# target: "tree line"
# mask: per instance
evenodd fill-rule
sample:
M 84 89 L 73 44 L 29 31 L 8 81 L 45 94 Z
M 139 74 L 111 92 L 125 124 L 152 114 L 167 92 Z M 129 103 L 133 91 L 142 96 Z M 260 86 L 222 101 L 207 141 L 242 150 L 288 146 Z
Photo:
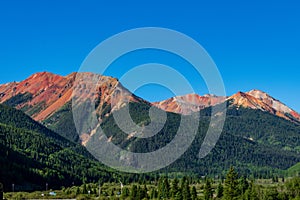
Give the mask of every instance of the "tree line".
M 169 178 L 166 176 L 161 176 L 156 180 L 149 181 L 145 180 L 139 183 L 133 183 L 123 184 L 121 181 L 113 183 L 94 183 L 84 184 L 80 186 L 74 186 L 67 188 L 62 188 L 57 197 L 55 198 L 67 198 L 88 199 L 110 199 L 133 200 L 145 200 L 149 199 L 158 200 L 162 199 L 177 200 L 281 200 L 300 199 L 300 177 L 289 178 L 288 180 L 281 179 L 281 184 L 277 183 L 278 180 L 273 179 L 273 184 L 260 184 L 257 179 L 249 179 L 244 176 L 240 176 L 233 167 L 230 167 L 226 175 L 225 179 L 214 179 L 207 177 L 197 181 L 190 179 L 190 177 L 174 178 Z M 7 197 L 14 198 L 24 197 L 25 198 L 36 198 L 37 196 L 21 193 L 11 193 L 6 195 Z

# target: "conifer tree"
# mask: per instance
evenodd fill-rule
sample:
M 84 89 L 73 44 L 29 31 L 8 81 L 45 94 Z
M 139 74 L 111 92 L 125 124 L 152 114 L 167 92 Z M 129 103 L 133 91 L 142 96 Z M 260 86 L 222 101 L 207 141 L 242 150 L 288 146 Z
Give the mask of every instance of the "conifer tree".
M 229 171 L 226 176 L 225 182 L 224 193 L 224 199 L 226 200 L 230 200 L 234 199 L 239 195 L 238 186 L 238 174 L 235 172 L 234 167 L 230 167 Z
M 134 185 L 131 187 L 130 198 L 132 200 L 136 200 L 137 198 L 137 196 L 138 190 L 136 185 Z
M 175 198 L 175 197 L 178 192 L 180 192 L 179 183 L 178 179 L 176 178 L 175 178 L 172 183 L 171 192 L 171 197 Z
M 87 194 L 88 192 L 86 184 L 83 185 L 82 194 Z
M 180 191 L 178 191 L 177 194 L 176 194 L 174 199 L 177 200 L 182 200 L 183 199 L 182 192 Z
M 143 187 L 141 186 L 138 187 L 138 199 L 143 199 L 148 197 L 147 194 L 147 188 L 145 184 Z
M 191 196 L 189 184 L 187 180 L 185 178 L 182 183 L 182 189 L 181 187 L 182 195 L 182 199 L 185 200 L 191 200 Z
M 198 199 L 197 194 L 196 188 L 197 187 L 193 186 L 191 192 L 191 196 L 192 200 L 197 200 Z
M 150 191 L 150 199 L 154 199 L 158 198 L 158 193 L 156 189 L 154 188 L 153 187 Z
M 252 180 L 249 184 L 248 188 L 245 192 L 243 196 L 243 199 L 252 200 L 259 200 L 257 192 L 255 186 L 254 188 L 254 183 Z
M 122 197 L 128 197 L 129 195 L 129 189 L 126 187 L 125 186 L 122 190 L 121 198 Z
M 222 198 L 223 197 L 223 193 L 224 189 L 222 184 L 221 181 L 218 185 L 217 190 L 217 198 Z
M 204 198 L 205 200 L 209 200 L 213 198 L 213 189 L 211 184 L 211 180 L 207 178 L 205 182 L 204 191 Z
M 78 195 L 81 193 L 80 190 L 80 188 L 78 187 L 76 187 L 76 191 L 75 194 Z
M 240 194 L 244 194 L 248 188 L 249 186 L 249 184 L 245 176 L 243 176 L 239 181 L 239 188 Z
M 170 186 L 168 180 L 168 178 L 166 177 L 162 178 L 159 179 L 158 188 L 158 198 L 161 199 L 167 199 L 169 196 L 170 190 Z

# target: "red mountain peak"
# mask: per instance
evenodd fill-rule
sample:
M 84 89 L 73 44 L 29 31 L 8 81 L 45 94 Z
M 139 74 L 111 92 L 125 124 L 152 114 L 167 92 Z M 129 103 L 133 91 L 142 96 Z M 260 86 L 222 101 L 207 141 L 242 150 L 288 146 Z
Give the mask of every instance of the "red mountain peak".
M 107 103 L 114 103 L 114 109 L 117 109 L 122 106 L 127 102 L 132 101 L 139 102 L 143 100 L 133 95 L 119 83 L 118 79 L 93 73 L 85 72 L 80 73 L 74 72 L 66 76 L 65 77 L 47 72 L 40 72 L 32 75 L 23 81 L 19 82 L 14 82 L 0 85 L 0 103 L 10 100 L 16 97 L 19 100 L 13 102 L 18 102 L 15 106 L 16 108 L 21 109 L 34 118 L 35 120 L 42 121 L 50 116 L 64 105 L 71 101 L 74 89 L 74 87 L 80 88 L 76 93 L 82 102 L 88 100 L 100 100 L 102 105 L 105 101 Z M 114 98 L 111 98 L 114 93 Z
M 156 106 L 158 106 L 157 107 L 166 111 L 171 112 L 183 114 L 189 114 L 193 112 L 196 112 L 206 107 L 212 106 L 221 103 L 225 99 L 224 97 L 220 97 L 213 95 L 207 95 L 201 96 L 197 94 L 188 94 L 186 95 L 173 97 L 169 99 L 160 102 L 156 102 L 152 104 Z

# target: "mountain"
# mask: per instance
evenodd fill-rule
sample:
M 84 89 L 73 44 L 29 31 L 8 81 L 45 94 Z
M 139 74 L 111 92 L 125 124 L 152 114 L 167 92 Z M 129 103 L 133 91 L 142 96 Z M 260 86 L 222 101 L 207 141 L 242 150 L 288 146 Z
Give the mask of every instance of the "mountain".
M 245 93 L 240 92 L 228 97 L 219 97 L 211 94 L 202 96 L 195 94 L 173 97 L 169 99 L 159 102 L 150 103 L 136 96 L 126 89 L 122 85 L 118 80 L 114 78 L 91 73 L 72 73 L 64 77 L 47 72 L 43 72 L 34 74 L 25 80 L 20 82 L 14 82 L 0 85 L 0 102 L 21 110 L 37 121 L 39 121 L 52 130 L 71 140 L 85 144 L 90 136 L 82 135 L 79 137 L 75 128 L 72 112 L 72 94 L 75 88 L 77 88 L 76 93 L 78 100 L 77 105 L 83 105 L 88 101 L 95 102 L 96 111 L 101 118 L 131 102 L 144 103 L 155 106 L 165 111 L 170 112 L 187 115 L 193 112 L 202 110 L 205 108 L 229 101 L 231 105 L 264 111 L 291 121 L 295 123 L 300 123 L 300 114 L 280 102 L 266 93 L 258 90 L 253 90 Z M 87 81 L 94 80 L 90 86 Z M 94 86 L 96 81 L 97 87 Z
M 73 184 L 80 184 L 85 181 L 93 182 L 102 179 L 107 181 L 112 180 L 112 177 L 118 174 L 109 169 L 95 160 L 93 156 L 83 147 L 66 139 L 33 120 L 22 112 L 10 107 L 0 104 L 0 164 L 1 168 L 0 175 L 0 180 L 4 185 L 6 190 L 10 190 L 13 183 L 15 186 L 16 190 L 27 190 L 44 189 L 44 184 L 48 183 L 50 187 L 54 189 L 63 186 L 69 186 Z
M 46 72 L 38 73 L 31 76 L 25 80 L 20 82 L 14 82 L 6 84 L 0 85 L 0 103 L 4 103 L 22 110 L 36 120 L 40 121 L 44 119 L 53 113 L 57 109 L 63 105 L 71 99 L 72 89 L 72 84 L 74 81 L 74 74 L 64 77 Z
M 228 98 L 227 100 L 230 100 L 232 104 L 237 106 L 238 107 L 242 107 L 254 109 L 258 109 L 265 112 L 268 112 L 279 117 L 289 120 L 293 122 L 298 123 L 300 122 L 300 115 L 295 111 L 290 108 L 289 108 L 284 104 L 278 100 L 270 96 L 266 93 L 259 90 L 252 90 L 250 91 L 245 93 L 241 92 L 239 92 Z
M 42 121 L 46 119 L 67 103 L 71 101 L 72 97 L 73 87 L 74 85 L 86 87 L 85 83 L 82 83 L 81 80 L 97 80 L 97 88 L 89 88 L 85 89 L 86 92 L 81 97 L 86 99 L 91 98 L 101 98 L 101 102 L 105 102 L 110 104 L 111 97 L 115 90 L 122 91 L 123 97 L 120 101 L 124 101 L 124 99 L 129 98 L 133 101 L 138 101 L 141 99 L 135 99 L 128 90 L 125 89 L 115 78 L 103 76 L 91 73 L 71 73 L 65 77 L 46 72 L 34 74 L 25 80 L 20 82 L 14 82 L 0 85 L 0 102 L 20 109 L 37 121 Z
M 96 137 L 100 127 L 107 137 L 108 141 L 124 149 L 134 152 L 150 152 L 158 149 L 169 143 L 175 136 L 181 122 L 181 113 L 188 115 L 195 111 L 200 110 L 199 127 L 195 140 L 188 150 L 173 164 L 162 170 L 176 173 L 180 172 L 191 173 L 199 175 L 208 174 L 220 175 L 231 165 L 236 165 L 243 174 L 250 174 L 267 177 L 274 173 L 280 173 L 299 162 L 300 162 L 300 131 L 298 114 L 284 105 L 284 104 L 261 91 L 255 90 L 246 93 L 240 92 L 229 97 L 219 97 L 212 95 L 201 96 L 194 94 L 172 98 L 162 102 L 150 103 L 130 93 L 117 79 L 90 73 L 73 73 L 65 77 L 55 75 L 48 73 L 38 73 L 19 83 L 12 83 L 0 85 L 0 101 L 7 105 L 14 106 L 52 130 L 69 139 L 90 147 L 97 147 L 97 143 L 93 144 L 92 139 Z M 152 105 L 167 111 L 167 121 L 156 135 L 146 139 L 135 137 L 137 130 L 133 130 L 130 136 L 118 127 L 111 113 L 120 113 L 128 108 L 133 121 L 141 127 L 138 131 L 142 134 L 147 133 L 145 128 L 152 122 L 149 116 L 149 111 Z M 227 115 L 222 133 L 214 149 L 204 159 L 199 159 L 198 154 L 209 125 L 212 108 L 218 108 L 222 103 L 227 105 Z M 82 116 L 82 125 L 86 132 L 78 136 L 75 126 L 72 112 L 74 108 L 79 109 L 85 109 L 91 102 L 95 108 L 98 121 L 94 127 L 85 127 L 85 122 L 89 116 Z M 154 122 L 154 127 L 159 127 L 161 122 L 159 120 Z M 70 93 L 75 90 L 73 103 Z M 134 157 L 127 162 L 135 162 Z M 96 87 L 93 80 L 97 80 Z
M 278 100 L 270 96 L 266 93 L 259 90 L 251 90 L 248 94 L 260 100 L 267 105 L 268 105 L 276 111 L 276 113 L 275 114 L 279 116 L 284 116 L 282 117 L 291 120 L 295 120 L 300 121 L 300 114 L 290 108 Z
M 156 102 L 152 104 L 159 108 L 168 112 L 172 112 L 187 115 L 187 114 L 191 114 L 192 112 L 196 112 L 205 108 L 224 102 L 225 98 L 212 95 L 208 95 L 200 96 L 197 94 L 187 94 L 189 95 L 181 96 L 177 96 L 160 102 Z
M 114 78 L 91 73 L 72 73 L 64 77 L 47 72 L 43 72 L 34 74 L 25 80 L 20 82 L 14 82 L 0 85 L 0 103 L 20 109 L 35 120 L 42 123 L 54 131 L 73 141 L 80 141 L 73 122 L 73 118 L 71 110 L 72 104 L 72 95 L 75 86 L 80 89 L 76 92 L 77 98 L 81 101 L 76 104 L 83 104 L 87 101 L 90 100 L 94 101 L 99 113 L 103 113 L 103 111 L 112 111 L 118 109 L 128 102 L 147 102 L 131 94 L 126 88 L 124 88 L 118 80 Z M 86 80 L 96 80 L 97 86 L 86 84 Z M 63 121 L 67 121 L 68 126 L 62 125 Z
M 241 107 L 254 109 L 258 109 L 265 112 L 268 112 L 274 115 L 278 116 L 296 123 L 300 123 L 300 114 L 288 107 L 283 103 L 264 92 L 259 90 L 252 90 L 246 93 L 240 92 L 228 97 L 220 97 L 213 95 L 208 95 L 200 96 L 196 94 L 190 94 L 183 96 L 173 97 L 169 99 L 159 102 L 152 103 L 156 106 L 168 112 L 172 112 L 186 115 L 198 111 L 202 110 L 205 108 L 229 101 L 232 106 Z
M 228 106 L 226 119 L 222 133 L 216 145 L 213 149 L 205 158 L 199 159 L 198 154 L 209 126 L 211 111 L 211 107 L 203 109 L 200 113 L 199 128 L 195 139 L 187 151 L 176 161 L 161 171 L 170 174 L 178 172 L 182 172 L 200 175 L 224 175 L 224 170 L 232 165 L 239 169 L 240 173 L 246 175 L 252 174 L 256 177 L 270 177 L 274 174 L 283 174 L 285 170 L 299 162 L 300 162 L 300 126 L 292 122 L 260 110 L 241 107 L 237 107 L 231 104 L 227 101 Z M 142 138 L 130 137 L 119 128 L 112 115 L 104 119 L 101 126 L 109 141 L 123 149 L 139 153 L 152 152 L 166 146 L 175 136 L 178 130 L 181 119 L 181 115 L 174 113 L 167 113 L 167 120 L 164 126 L 156 135 L 149 138 Z M 146 126 L 149 122 L 148 110 L 151 109 L 149 105 L 143 105 L 136 103 L 130 103 L 129 107 L 133 121 L 142 126 Z M 134 159 L 130 162 L 135 163 Z M 119 110 L 115 112 L 123 112 Z

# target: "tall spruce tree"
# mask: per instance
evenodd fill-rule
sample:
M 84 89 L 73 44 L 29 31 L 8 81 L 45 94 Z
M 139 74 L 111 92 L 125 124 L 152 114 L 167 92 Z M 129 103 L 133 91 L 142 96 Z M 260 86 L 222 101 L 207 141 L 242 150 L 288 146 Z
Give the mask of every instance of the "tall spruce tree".
M 224 193 L 224 199 L 227 200 L 232 200 L 239 196 L 238 181 L 238 175 L 235 171 L 234 167 L 231 166 L 226 176 L 225 182 Z
M 223 197 L 223 193 L 224 189 L 222 184 L 221 181 L 218 185 L 217 190 L 217 195 L 216 193 L 217 198 L 222 198 Z
M 192 200 L 197 200 L 198 199 L 197 194 L 196 188 L 197 187 L 193 186 L 191 192 L 191 196 Z
M 170 192 L 170 187 L 169 182 L 167 177 L 163 177 L 159 179 L 158 188 L 158 198 L 161 199 L 168 199 L 170 195 L 169 196 Z
M 130 200 L 137 200 L 138 193 L 138 189 L 136 185 L 132 185 L 130 195 Z
M 211 181 L 208 177 L 205 182 L 204 191 L 204 199 L 207 200 L 211 200 L 213 197 L 213 190 L 212 186 Z
M 252 180 L 249 184 L 248 188 L 245 192 L 243 196 L 243 199 L 250 200 L 259 200 L 257 191 L 256 190 L 255 186 L 253 181 Z
M 175 198 L 176 195 L 179 191 L 180 193 L 179 182 L 177 178 L 175 178 L 172 183 L 171 190 L 171 197 L 174 198 Z
M 182 184 L 182 189 L 181 187 L 182 195 L 182 199 L 185 200 L 191 200 L 191 194 L 189 184 L 187 180 L 185 179 L 183 183 Z
M 244 194 L 248 188 L 249 186 L 249 184 L 245 176 L 242 176 L 240 180 L 239 181 L 239 192 L 242 194 Z

